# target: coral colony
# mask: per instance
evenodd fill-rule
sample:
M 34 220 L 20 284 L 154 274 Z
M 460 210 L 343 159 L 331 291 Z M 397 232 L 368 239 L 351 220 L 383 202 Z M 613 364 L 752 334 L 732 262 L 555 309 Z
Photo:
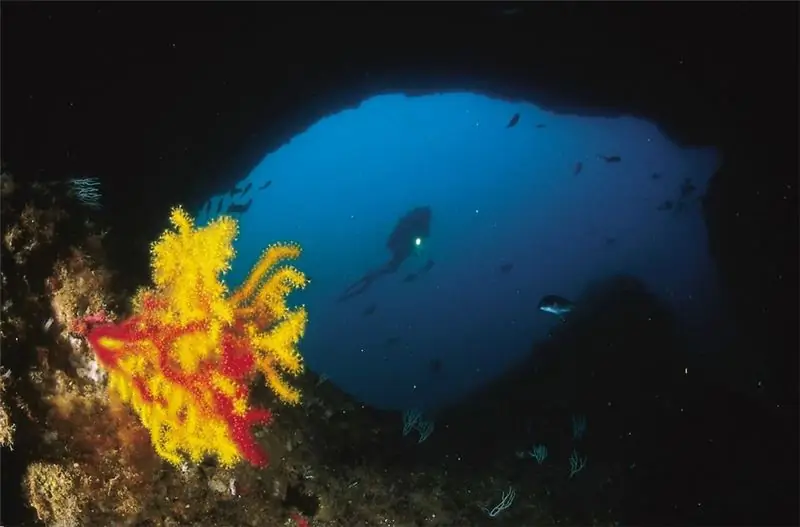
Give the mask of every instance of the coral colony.
M 529 456 L 535 459 L 538 464 L 542 464 L 548 456 L 548 451 L 545 445 L 535 445 L 535 447 L 529 452 Z
M 513 487 L 509 487 L 507 491 L 503 493 L 501 497 L 501 501 L 495 506 L 491 509 L 483 508 L 484 512 L 490 517 L 494 518 L 502 512 L 509 508 L 513 503 L 515 499 L 516 495 L 516 491 Z
M 418 443 L 424 442 L 432 433 L 434 429 L 434 422 L 424 419 L 421 412 L 417 410 L 407 410 L 403 412 L 403 436 L 408 435 L 412 430 L 416 430 L 419 435 Z
M 570 479 L 574 476 L 579 472 L 585 468 L 587 461 L 587 457 L 580 458 L 577 452 L 574 449 L 569 459 L 570 467 L 570 472 L 569 477 Z
M 191 218 L 182 208 L 175 208 L 170 217 L 174 230 L 167 230 L 151 248 L 153 288 L 143 288 L 135 295 L 133 316 L 115 323 L 96 317 L 86 324 L 85 336 L 109 375 L 109 387 L 134 409 L 149 432 L 158 455 L 178 466 L 187 459 L 197 463 L 208 455 L 216 455 L 222 465 L 231 466 L 244 459 L 259 467 L 267 464 L 267 458 L 250 431 L 254 424 L 268 424 L 272 416 L 270 410 L 249 407 L 249 383 L 256 372 L 261 372 L 278 398 L 289 404 L 299 403 L 300 393 L 279 374 L 297 375 L 304 369 L 296 345 L 306 330 L 307 314 L 304 307 L 288 308 L 285 299 L 291 291 L 306 286 L 305 274 L 290 266 L 275 267 L 278 262 L 300 256 L 299 246 L 281 243 L 267 248 L 239 289 L 230 294 L 221 279 L 234 255 L 232 243 L 238 231 L 235 219 L 224 216 L 196 229 Z

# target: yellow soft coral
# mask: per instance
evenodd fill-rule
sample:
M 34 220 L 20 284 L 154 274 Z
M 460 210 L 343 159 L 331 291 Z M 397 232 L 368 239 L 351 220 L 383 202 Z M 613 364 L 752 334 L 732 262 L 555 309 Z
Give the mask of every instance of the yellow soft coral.
M 167 321 L 183 325 L 208 318 L 209 314 L 219 322 L 231 323 L 233 319 L 232 307 L 226 298 L 227 288 L 219 277 L 230 269 L 230 262 L 235 255 L 232 244 L 237 234 L 237 223 L 232 217 L 222 216 L 201 229 L 195 229 L 192 218 L 180 207 L 172 211 L 170 219 L 176 231 L 166 231 L 152 247 L 152 276 L 155 288 L 165 294 Z
M 296 348 L 308 322 L 305 307 L 288 308 L 285 296 L 308 283 L 303 273 L 290 266 L 275 267 L 282 260 L 297 258 L 302 250 L 294 244 L 274 245 L 266 249 L 240 288 L 230 295 L 221 278 L 234 256 L 233 242 L 237 234 L 237 223 L 232 217 L 220 217 L 203 228 L 196 228 L 191 217 L 182 208 L 175 208 L 169 217 L 175 229 L 166 231 L 152 247 L 153 288 L 140 290 L 134 300 L 134 316 L 120 323 L 94 326 L 86 335 L 102 363 L 109 369 L 110 386 L 131 404 L 151 433 L 153 444 L 160 455 L 174 463 L 182 461 L 181 451 L 196 462 L 208 454 L 217 454 L 223 464 L 231 465 L 243 457 L 258 465 L 267 462 L 249 431 L 252 424 L 269 421 L 271 414 L 266 410 L 250 409 L 248 382 L 256 371 L 262 372 L 274 393 L 283 401 L 292 404 L 299 402 L 301 394 L 285 380 L 284 375 L 296 375 L 303 371 L 302 358 Z

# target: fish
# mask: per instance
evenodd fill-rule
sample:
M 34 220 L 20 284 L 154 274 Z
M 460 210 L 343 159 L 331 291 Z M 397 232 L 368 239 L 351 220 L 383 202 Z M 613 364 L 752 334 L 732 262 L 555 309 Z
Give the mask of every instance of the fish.
M 271 185 L 272 181 L 271 180 L 267 180 L 263 185 L 259 186 L 257 190 L 263 190 L 267 188 Z
M 209 200 L 204 208 L 204 215 L 207 216 L 209 214 L 212 201 L 210 200 Z
M 508 123 L 506 128 L 511 128 L 517 125 L 520 119 L 520 115 L 519 113 L 515 113 L 512 117 Z
M 248 192 L 252 186 L 252 184 L 250 181 L 245 187 L 241 193 L 243 197 L 247 192 Z
M 580 162 L 576 162 L 573 169 L 573 175 L 577 175 L 581 173 L 583 167 L 583 163 L 579 161 Z
M 442 372 L 443 366 L 441 359 L 437 358 L 432 358 L 429 363 L 429 370 L 431 374 L 439 374 Z
M 546 124 L 540 123 L 535 126 L 537 129 L 541 129 L 546 128 Z
M 241 204 L 231 203 L 228 207 L 226 213 L 243 213 L 247 212 L 251 205 L 253 200 L 252 201 L 252 197 L 247 203 Z
M 363 316 L 368 316 L 374 313 L 377 307 L 377 304 L 373 303 L 368 306 L 363 310 L 362 315 Z
M 222 199 L 220 199 L 216 209 L 216 213 L 217 215 L 220 214 L 224 200 L 224 198 Z
M 548 313 L 556 315 L 563 321 L 565 321 L 565 317 L 574 310 L 574 304 L 565 298 L 555 295 L 545 295 L 540 301 L 538 305 L 538 310 Z
M 409 283 L 415 281 L 417 277 L 417 274 L 415 273 L 409 273 L 403 280 L 404 283 Z
M 621 162 L 621 157 L 617 155 L 606 156 L 604 155 L 598 154 L 598 158 L 603 160 L 608 163 L 616 163 Z
M 680 190 L 680 199 L 683 200 L 687 198 L 692 194 L 693 194 L 697 187 L 693 185 L 690 178 L 685 178 L 681 185 Z

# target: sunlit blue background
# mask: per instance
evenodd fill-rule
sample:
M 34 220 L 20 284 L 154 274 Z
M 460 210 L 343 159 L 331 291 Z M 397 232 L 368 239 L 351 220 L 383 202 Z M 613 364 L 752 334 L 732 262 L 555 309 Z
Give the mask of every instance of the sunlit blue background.
M 292 295 L 292 301 L 307 304 L 311 319 L 301 349 L 310 368 L 364 402 L 381 408 L 437 410 L 484 384 L 526 356 L 559 320 L 536 309 L 539 298 L 549 293 L 576 300 L 589 283 L 620 272 L 638 277 L 675 309 L 687 328 L 702 328 L 717 300 L 714 275 L 699 198 L 721 161 L 713 148 L 680 148 L 660 132 L 656 124 L 631 117 L 604 118 L 552 114 L 529 103 L 501 101 L 471 92 L 420 96 L 381 95 L 320 121 L 262 160 L 238 187 L 253 183 L 246 197 L 212 196 L 210 212 L 253 198 L 252 207 L 241 217 L 236 259 L 227 280 L 237 286 L 268 242 L 297 241 L 305 250 L 297 265 L 313 280 L 306 291 Z M 342 304 L 335 300 L 346 286 L 390 259 L 385 242 L 400 217 L 414 207 L 428 205 L 433 211 L 431 236 L 398 273 L 380 278 L 366 293 Z M 688 177 L 697 189 L 677 210 L 657 210 L 664 201 L 679 202 L 680 185 Z M 412 283 L 403 283 L 403 278 L 431 258 L 435 267 Z M 598 156 L 620 155 L 620 163 L 608 163 Z M 521 114 L 517 126 L 506 127 L 515 113 Z M 499 271 L 504 262 L 514 264 L 509 273 Z M 364 316 L 366 306 L 377 305 L 373 314 Z M 434 371 L 430 361 L 440 360 L 441 371 Z M 200 213 L 201 225 L 210 218 Z M 269 188 L 256 189 L 271 180 Z

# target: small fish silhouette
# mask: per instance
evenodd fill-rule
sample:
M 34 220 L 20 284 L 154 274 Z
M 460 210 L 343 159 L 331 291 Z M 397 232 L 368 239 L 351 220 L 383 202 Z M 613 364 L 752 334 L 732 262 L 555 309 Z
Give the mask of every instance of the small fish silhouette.
M 429 363 L 429 368 L 431 373 L 434 374 L 438 374 L 442 372 L 443 366 L 441 359 L 437 358 L 433 358 Z
M 690 196 L 696 189 L 696 187 L 692 183 L 690 178 L 685 178 L 681 185 L 680 190 L 680 199 L 682 200 Z
M 579 161 L 575 163 L 573 171 L 573 175 L 577 175 L 581 173 L 583 167 L 583 163 Z
M 515 113 L 512 117 L 508 123 L 506 128 L 511 128 L 517 125 L 520 119 L 520 115 L 519 113 Z
M 621 162 L 621 157 L 617 155 L 606 156 L 604 155 L 598 154 L 598 158 L 603 160 L 608 163 L 616 163 Z
M 264 185 L 259 186 L 257 190 L 263 190 L 267 188 L 271 185 L 272 181 L 270 180 L 269 180 L 263 184 Z
M 227 209 L 227 213 L 245 213 L 249 209 L 253 201 L 252 198 L 244 204 L 239 204 L 231 203 Z

